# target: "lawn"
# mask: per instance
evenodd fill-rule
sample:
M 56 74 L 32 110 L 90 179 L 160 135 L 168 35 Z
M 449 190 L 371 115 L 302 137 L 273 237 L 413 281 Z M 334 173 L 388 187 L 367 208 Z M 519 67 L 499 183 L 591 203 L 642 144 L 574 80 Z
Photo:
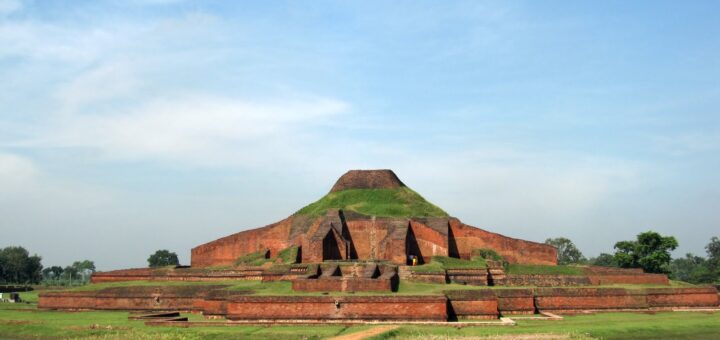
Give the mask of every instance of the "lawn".
M 45 339 L 68 338 L 111 339 L 195 339 L 264 338 L 317 339 L 353 333 L 369 329 L 374 326 L 353 326 L 333 325 L 311 326 L 286 325 L 274 326 L 198 327 L 194 328 L 156 327 L 147 326 L 141 321 L 127 320 L 128 313 L 111 311 L 79 312 L 68 312 L 36 310 L 34 304 L 18 304 L 0 303 L 0 338 L 30 338 Z M 720 333 L 720 313 L 682 312 L 663 312 L 654 314 L 630 313 L 613 313 L 571 316 L 559 321 L 517 320 L 517 326 L 489 326 L 456 328 L 452 326 L 402 326 L 375 338 L 380 339 L 430 338 L 445 339 L 506 335 L 510 336 L 524 334 L 548 334 L 559 337 L 617 339 L 654 339 L 661 338 L 684 339 L 716 339 Z M 404 288 L 406 293 L 425 292 L 437 289 L 438 285 L 414 284 Z M 37 292 L 20 293 L 23 299 L 33 302 L 37 299 Z M 190 321 L 203 321 L 202 316 L 190 314 Z
M 462 328 L 423 326 L 403 327 L 383 336 L 382 338 L 426 338 L 447 339 L 504 335 L 537 334 L 550 334 L 575 338 L 631 339 L 718 339 L 720 332 L 720 313 L 684 312 L 660 312 L 655 314 L 635 313 L 602 313 L 587 315 L 567 316 L 562 320 L 556 321 L 534 320 L 516 320 L 517 325 L 510 327 L 466 327 Z

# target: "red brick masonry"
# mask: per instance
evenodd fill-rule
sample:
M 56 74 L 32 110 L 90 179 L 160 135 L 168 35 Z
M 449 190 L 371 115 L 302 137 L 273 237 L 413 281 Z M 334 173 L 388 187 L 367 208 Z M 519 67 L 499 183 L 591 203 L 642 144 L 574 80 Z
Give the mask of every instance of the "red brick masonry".
M 449 291 L 439 296 L 403 296 L 399 295 L 367 296 L 252 296 L 250 291 L 239 291 L 225 290 L 225 286 L 213 285 L 196 285 L 192 286 L 154 286 L 108 288 L 97 291 L 63 292 L 48 292 L 40 294 L 39 307 L 45 309 L 76 310 L 166 310 L 197 311 L 209 316 L 224 316 L 230 319 L 255 320 L 259 319 L 368 320 L 447 320 L 473 318 L 494 318 L 502 314 L 530 314 L 537 310 L 561 313 L 571 313 L 588 310 L 644 310 L 683 307 L 718 307 L 718 291 L 713 287 L 633 289 L 613 288 L 584 288 L 484 289 L 465 291 Z

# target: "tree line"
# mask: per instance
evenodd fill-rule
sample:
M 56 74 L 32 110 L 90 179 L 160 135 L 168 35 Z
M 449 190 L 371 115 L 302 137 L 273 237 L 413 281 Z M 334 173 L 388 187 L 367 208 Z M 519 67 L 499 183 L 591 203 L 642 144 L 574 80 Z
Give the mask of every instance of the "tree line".
M 682 258 L 673 259 L 670 252 L 676 249 L 679 245 L 674 236 L 665 236 L 653 231 L 647 231 L 637 235 L 636 239 L 616 242 L 614 246 L 614 254 L 602 253 L 598 256 L 593 258 L 585 258 L 582 253 L 570 239 L 562 237 L 546 239 L 545 243 L 558 248 L 558 264 L 586 264 L 600 266 L 627 268 L 640 268 L 649 273 L 657 273 L 668 274 L 671 279 L 679 280 L 692 283 L 714 283 L 720 281 L 720 238 L 713 236 L 705 248 L 707 257 L 699 256 L 689 253 Z
M 67 266 L 52 266 L 44 268 L 42 264 L 42 258 L 36 254 L 30 255 L 29 251 L 20 246 L 10 246 L 0 249 L 0 284 L 31 284 L 64 285 L 75 285 L 88 283 L 96 268 L 94 262 L 89 260 L 76 261 Z M 178 257 L 176 253 L 165 250 L 158 250 L 148 258 L 149 267 L 174 266 L 179 265 Z

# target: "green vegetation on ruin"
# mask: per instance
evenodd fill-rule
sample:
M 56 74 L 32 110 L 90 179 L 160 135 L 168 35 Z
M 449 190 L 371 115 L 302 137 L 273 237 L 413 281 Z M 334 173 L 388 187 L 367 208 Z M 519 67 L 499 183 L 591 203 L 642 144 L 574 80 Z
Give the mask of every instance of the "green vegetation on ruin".
M 351 189 L 329 193 L 317 201 L 299 210 L 295 215 L 307 215 L 316 217 L 325 215 L 328 209 L 341 209 L 347 211 L 353 211 L 365 215 L 383 217 L 448 217 L 447 213 L 438 207 L 427 201 L 419 194 L 407 187 L 400 188 L 366 189 Z
M 235 266 L 245 266 L 258 267 L 270 262 L 276 263 L 273 267 L 279 267 L 274 271 L 278 272 L 278 268 L 287 269 L 290 264 L 296 263 L 299 248 L 296 246 L 291 246 L 278 252 L 277 256 L 268 258 L 267 255 L 269 250 L 263 250 L 251 253 L 238 257 L 235 262 Z
M 562 265 L 539 265 L 517 264 L 509 264 L 507 271 L 508 274 L 529 275 L 533 274 L 540 275 L 584 275 L 584 268 L 580 266 Z
M 266 257 L 267 251 L 263 250 L 264 251 L 259 251 L 251 253 L 241 256 L 236 259 L 235 265 L 240 266 L 260 266 L 269 261 L 270 260 Z
M 284 264 L 291 264 L 296 262 L 297 260 L 298 253 L 299 247 L 297 246 L 291 246 L 289 247 L 284 249 L 279 252 L 277 256 L 282 262 Z
M 421 273 L 444 273 L 445 270 L 452 269 L 484 269 L 488 267 L 484 259 L 480 257 L 474 257 L 470 260 L 466 260 L 444 256 L 432 256 L 430 262 L 422 265 L 409 267 L 411 271 Z
M 227 281 L 212 281 L 208 282 L 188 281 L 132 281 L 101 283 L 71 288 L 66 291 L 93 291 L 107 288 L 130 287 L 192 286 L 205 285 L 226 285 L 228 290 L 237 291 L 249 291 L 250 295 L 269 296 L 318 296 L 322 295 L 339 296 L 416 295 L 443 295 L 445 291 L 454 290 L 484 290 L 488 289 L 497 290 L 531 288 L 548 288 L 546 287 L 524 286 L 483 286 L 465 285 L 452 283 L 448 284 L 440 284 L 416 282 L 404 280 L 400 282 L 397 292 L 380 291 L 376 292 L 313 292 L 293 291 L 291 281 L 278 281 L 264 282 L 257 280 L 229 280 Z M 621 288 L 635 290 L 640 290 L 650 288 L 695 287 L 695 285 L 683 282 L 671 281 L 671 285 L 649 284 L 618 284 L 577 287 L 578 288 Z M 29 292 L 25 294 L 35 294 L 34 300 L 37 301 L 37 292 Z M 421 268 L 421 265 L 414 268 Z
M 298 338 L 319 339 L 364 331 L 377 326 L 310 325 L 241 326 L 227 327 L 219 325 L 225 320 L 205 320 L 202 315 L 184 314 L 190 321 L 217 322 L 219 326 L 193 327 L 189 328 L 146 326 L 143 321 L 128 320 L 128 312 L 109 311 L 68 312 L 36 310 L 36 304 L 20 304 L 0 303 L 0 338 L 45 339 L 73 338 L 108 339 L 200 339 L 253 338 Z M 529 339 L 534 339 L 533 335 L 540 339 L 558 338 L 587 339 L 593 338 L 612 339 L 654 339 L 661 338 L 684 339 L 716 339 L 720 331 L 720 313 L 678 312 L 626 313 L 602 313 L 586 315 L 568 316 L 558 321 L 524 320 L 520 317 L 515 318 L 517 326 L 454 327 L 452 323 L 443 326 L 401 325 L 397 328 L 379 335 L 373 339 L 433 338 L 438 339 L 473 337 L 499 337 L 522 336 Z M 37 292 L 20 293 L 23 299 L 33 302 L 37 302 Z M 413 287 L 406 287 L 407 292 L 417 289 L 425 289 L 424 284 L 417 284 Z

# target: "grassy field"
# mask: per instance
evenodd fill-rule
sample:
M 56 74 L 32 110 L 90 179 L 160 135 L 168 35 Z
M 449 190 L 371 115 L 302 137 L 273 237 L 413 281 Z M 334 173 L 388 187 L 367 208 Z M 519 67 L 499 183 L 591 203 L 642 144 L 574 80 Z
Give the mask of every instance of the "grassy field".
M 392 189 L 353 189 L 329 193 L 317 201 L 299 210 L 296 215 L 322 216 L 330 209 L 341 209 L 356 212 L 367 215 L 385 217 L 448 217 L 447 213 L 438 207 L 427 201 L 421 196 L 407 187 Z
M 578 266 L 556 265 L 552 266 L 548 265 L 538 265 L 516 264 L 509 264 L 507 272 L 509 274 L 531 274 L 554 275 L 584 275 L 584 268 Z
M 105 339 L 223 339 L 229 338 L 242 339 L 262 338 L 318 339 L 364 331 L 374 326 L 353 326 L 333 325 L 311 326 L 270 326 L 206 327 L 186 328 L 145 326 L 142 321 L 129 321 L 127 312 L 66 312 L 37 310 L 34 304 L 18 304 L 0 303 L 0 339 L 47 339 L 70 338 Z M 550 338 L 560 338 L 645 339 L 669 338 L 674 339 L 717 339 L 720 332 L 720 313 L 682 312 L 662 312 L 654 314 L 628 313 L 611 313 L 590 315 L 566 316 L 564 320 L 556 321 L 530 320 L 516 320 L 517 326 L 488 326 L 459 328 L 451 326 L 403 326 L 375 337 L 375 339 L 401 339 L 412 338 L 459 339 L 467 337 L 505 336 L 509 337 L 532 334 L 542 334 Z M 37 301 L 37 292 L 20 293 L 22 298 L 32 302 Z M 202 316 L 189 314 L 190 321 L 203 321 Z

